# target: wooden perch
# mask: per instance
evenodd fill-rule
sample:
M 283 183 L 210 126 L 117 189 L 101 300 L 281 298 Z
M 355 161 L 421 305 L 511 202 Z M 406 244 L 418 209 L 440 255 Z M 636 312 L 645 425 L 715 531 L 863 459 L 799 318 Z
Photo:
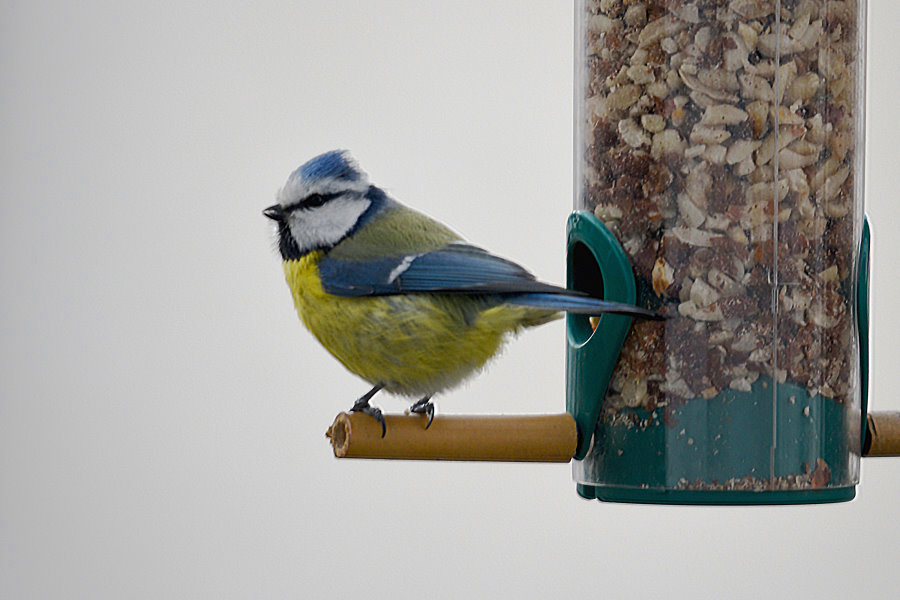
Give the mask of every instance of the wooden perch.
M 340 413 L 326 433 L 338 458 L 368 458 L 471 461 L 569 462 L 574 454 L 577 442 L 576 424 L 572 416 L 567 413 L 552 415 L 481 415 L 477 416 L 437 415 L 429 429 L 425 429 L 427 418 L 423 415 L 385 415 L 387 430 L 386 436 L 382 438 L 380 425 L 370 416 L 358 413 Z
M 875 412 L 868 414 L 867 419 L 868 426 L 864 451 L 864 456 L 900 456 L 900 412 Z
M 370 416 L 358 413 L 339 413 L 326 433 L 338 458 L 368 458 L 471 461 L 544 462 L 569 462 L 573 457 L 577 442 L 577 431 L 574 419 L 567 413 L 552 415 L 481 415 L 475 416 L 437 415 L 429 429 L 425 430 L 427 419 L 424 415 L 386 415 L 387 435 L 382 439 L 380 425 Z M 869 413 L 864 456 L 900 456 L 900 412 Z

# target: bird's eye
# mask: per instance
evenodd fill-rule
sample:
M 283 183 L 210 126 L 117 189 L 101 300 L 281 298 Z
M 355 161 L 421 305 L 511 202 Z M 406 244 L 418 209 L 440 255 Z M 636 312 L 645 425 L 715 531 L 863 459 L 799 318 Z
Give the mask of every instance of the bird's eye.
M 297 202 L 284 207 L 283 212 L 292 212 L 296 210 L 301 210 L 319 207 L 341 195 L 340 193 L 327 193 L 323 194 L 319 193 L 314 193 L 305 197 Z
M 304 207 L 312 208 L 321 206 L 328 201 L 329 197 L 321 194 L 312 194 L 304 199 L 302 203 Z

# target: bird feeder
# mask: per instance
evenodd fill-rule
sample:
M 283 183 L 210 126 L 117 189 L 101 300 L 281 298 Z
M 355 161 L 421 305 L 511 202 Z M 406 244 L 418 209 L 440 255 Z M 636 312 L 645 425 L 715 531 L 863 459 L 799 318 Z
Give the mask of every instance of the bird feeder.
M 546 416 L 460 417 L 438 415 L 427 432 L 424 416 L 389 416 L 387 438 L 367 415 L 341 414 L 329 431 L 336 456 L 466 460 L 572 461 L 578 495 L 606 501 L 694 504 L 776 504 L 837 502 L 853 499 L 863 454 L 900 455 L 900 414 L 867 414 L 869 229 L 863 213 L 865 0 L 696 0 L 672 1 L 576 0 L 575 206 L 567 227 L 567 282 L 570 289 L 663 312 L 665 321 L 635 320 L 621 315 L 567 316 L 567 414 Z
M 586 318 L 568 317 L 569 408 L 584 431 L 573 468 L 580 495 L 605 500 L 678 503 L 782 503 L 843 501 L 854 497 L 866 427 L 868 231 L 863 214 L 865 2 L 739 0 L 679 2 L 583 0 L 577 3 L 576 211 L 568 221 L 569 284 L 574 288 L 661 310 L 670 317 L 664 322 L 630 322 L 626 317 L 602 316 L 594 329 Z

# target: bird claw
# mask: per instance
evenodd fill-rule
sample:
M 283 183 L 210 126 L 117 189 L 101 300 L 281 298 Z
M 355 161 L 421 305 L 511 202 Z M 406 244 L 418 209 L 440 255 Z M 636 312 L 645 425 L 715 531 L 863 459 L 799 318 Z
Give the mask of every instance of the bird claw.
M 431 425 L 434 418 L 435 410 L 434 404 L 430 400 L 429 396 L 418 401 L 411 406 L 409 410 L 411 413 L 420 414 L 425 414 L 428 418 L 425 429 L 427 430 Z
M 373 417 L 381 425 L 382 433 L 381 437 L 384 438 L 386 434 L 386 422 L 382 412 L 379 408 L 370 405 L 367 398 L 361 398 L 356 401 L 349 411 L 354 412 L 359 412 Z

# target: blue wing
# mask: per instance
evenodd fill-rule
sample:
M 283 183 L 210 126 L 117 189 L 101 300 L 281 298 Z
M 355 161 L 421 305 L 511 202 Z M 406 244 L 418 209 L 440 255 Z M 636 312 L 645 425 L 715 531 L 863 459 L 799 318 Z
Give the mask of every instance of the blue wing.
M 319 262 L 319 271 L 324 290 L 330 294 L 347 297 L 378 296 L 412 293 L 465 294 L 500 297 L 504 302 L 556 311 L 566 311 L 587 314 L 597 314 L 607 312 L 660 318 L 659 313 L 629 305 L 601 300 L 579 292 L 537 281 L 533 275 L 518 264 L 499 257 L 475 246 L 460 242 L 451 244 L 441 249 L 420 254 L 408 254 L 363 261 L 325 257 Z
M 325 291 L 332 294 L 351 297 L 408 293 L 461 293 L 495 295 L 500 294 L 534 292 L 558 293 L 566 291 L 562 288 L 536 281 L 533 275 L 518 264 L 496 256 L 480 248 L 464 243 L 453 243 L 441 249 L 420 254 L 408 254 L 363 261 L 325 257 L 319 262 L 319 270 Z

